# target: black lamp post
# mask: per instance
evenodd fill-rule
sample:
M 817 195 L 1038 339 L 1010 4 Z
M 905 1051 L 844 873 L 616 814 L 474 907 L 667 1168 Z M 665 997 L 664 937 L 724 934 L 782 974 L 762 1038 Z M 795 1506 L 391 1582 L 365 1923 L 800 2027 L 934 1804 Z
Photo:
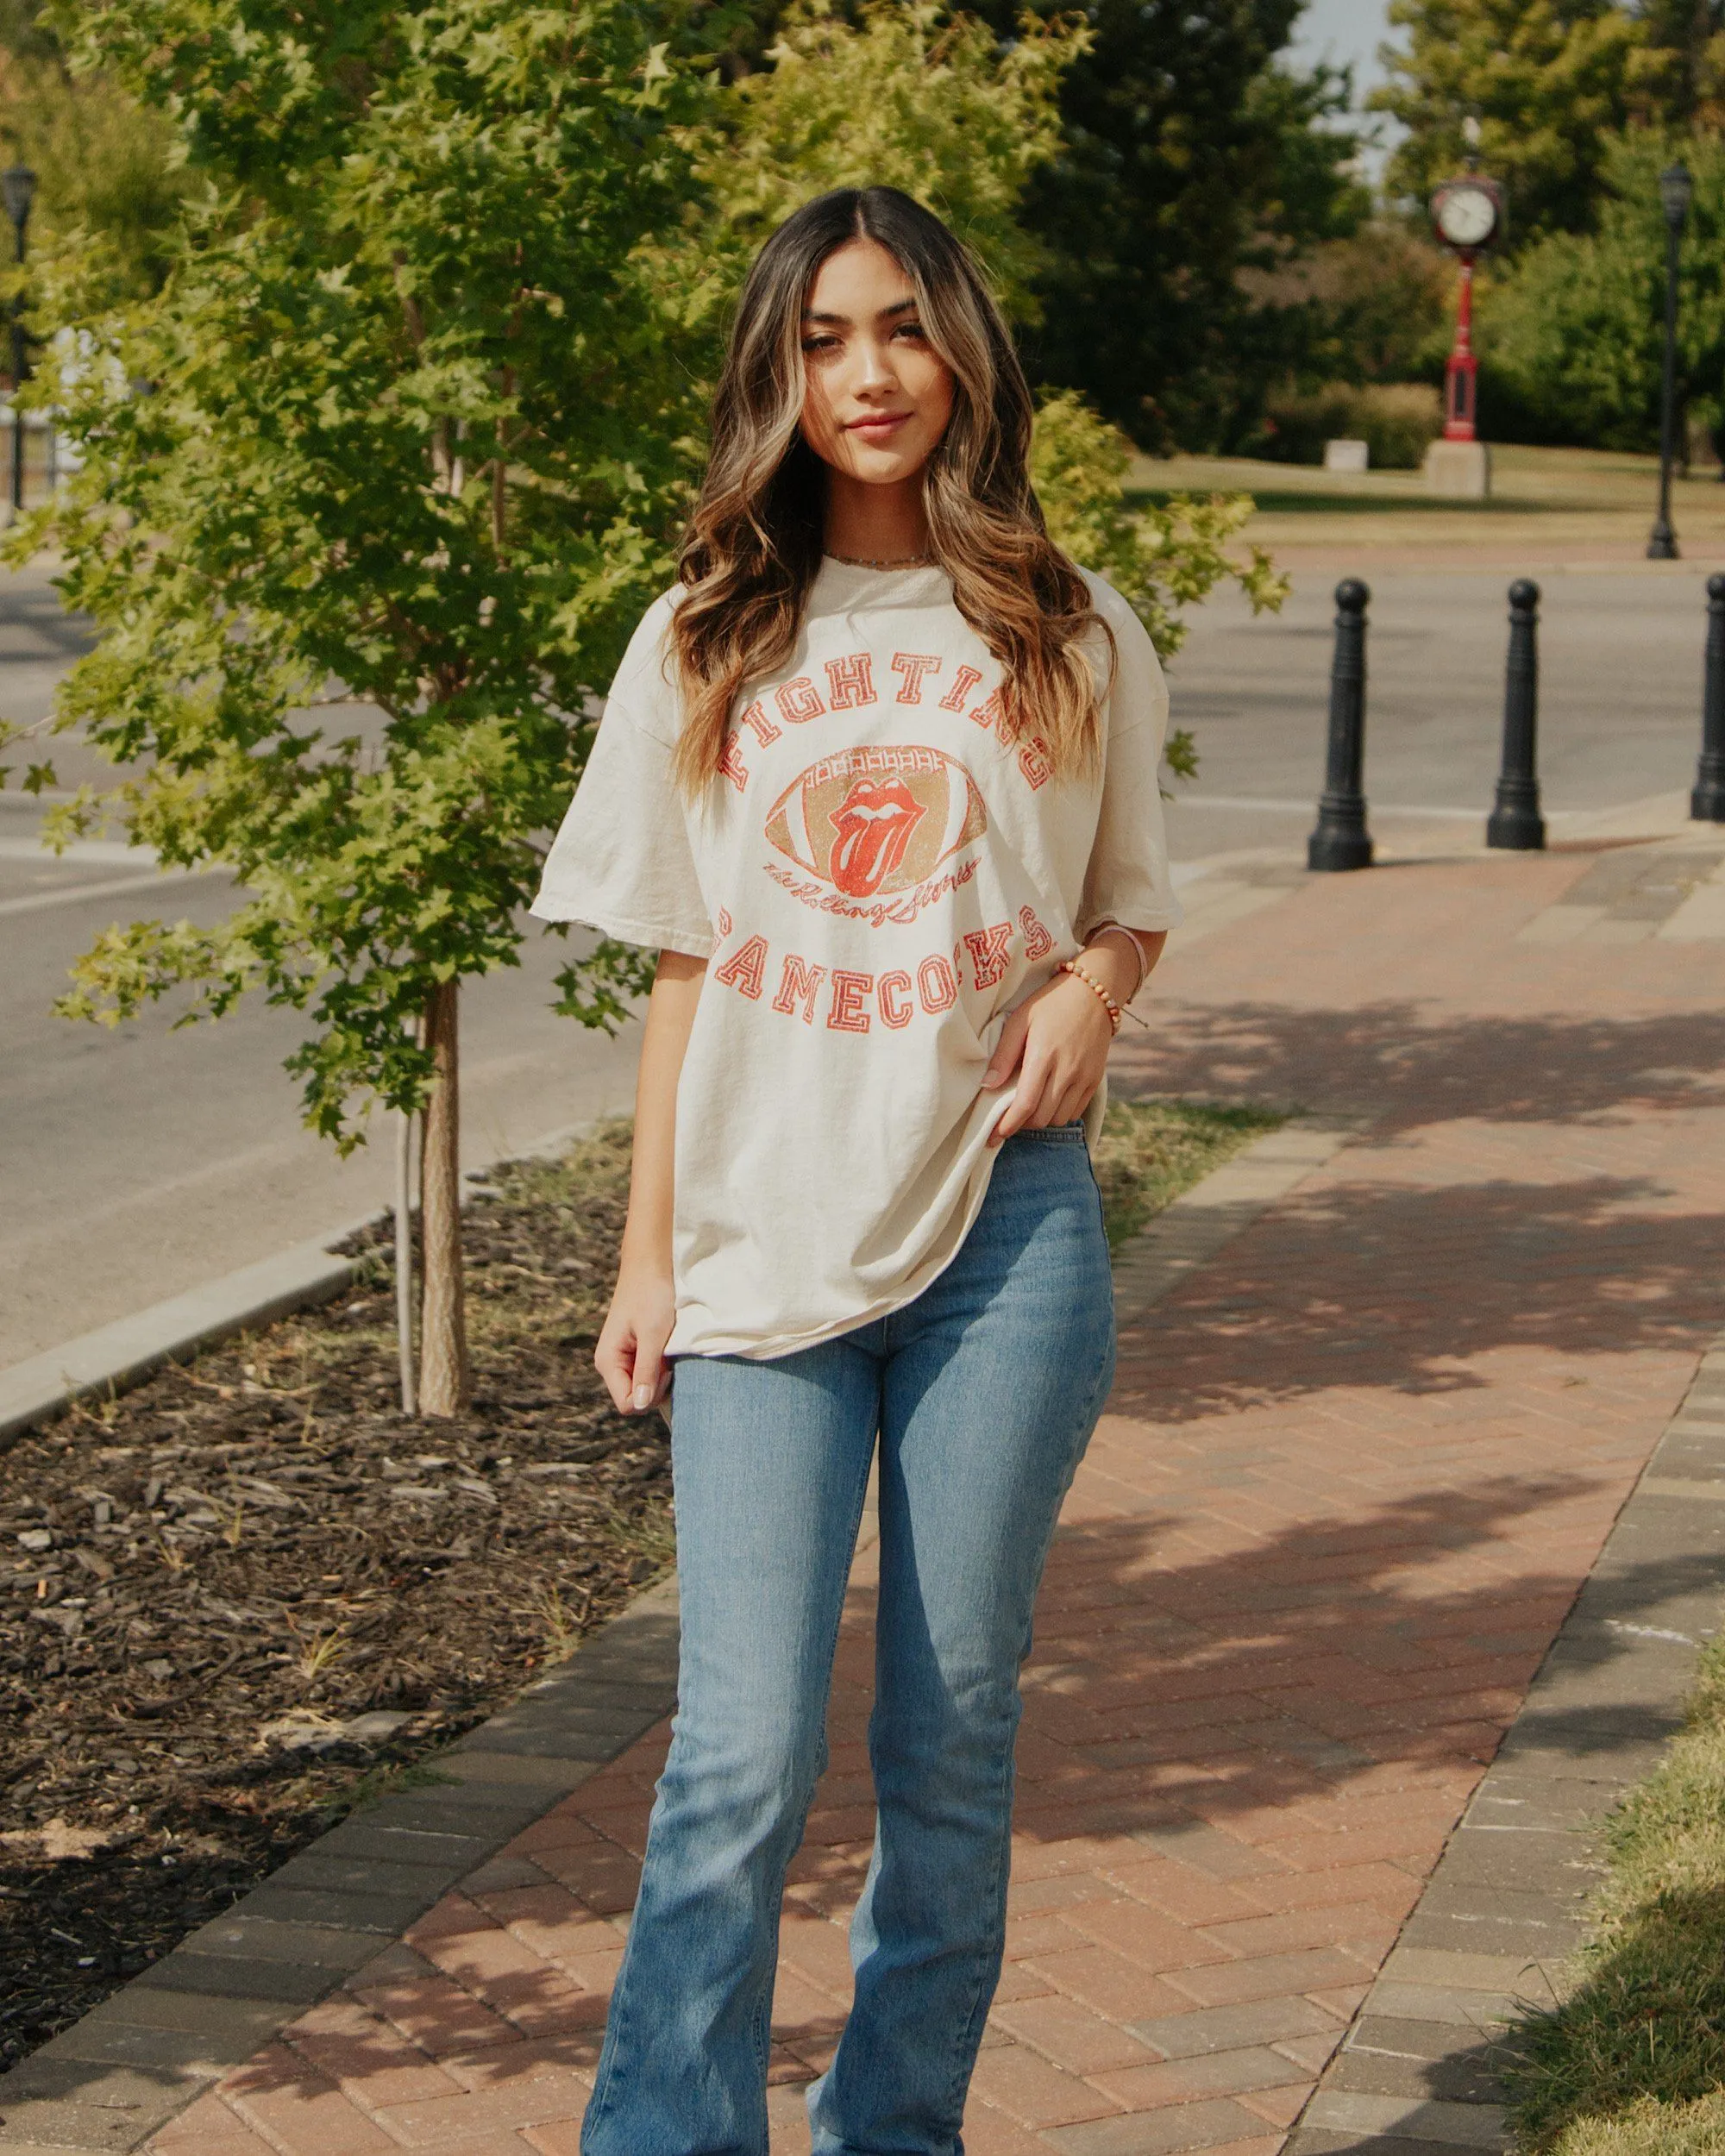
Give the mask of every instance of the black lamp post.
M 28 368 L 28 337 L 23 323 L 23 296 L 21 290 L 15 297 L 11 314 L 11 369 L 13 383 L 12 416 L 13 421 L 11 499 L 15 519 L 22 510 L 24 486 L 24 426 L 19 398 Z M 22 165 L 15 165 L 0 172 L 0 196 L 15 229 L 16 264 L 22 266 L 26 258 L 27 229 L 37 181 L 35 172 Z
M 1647 559 L 1672 560 L 1678 558 L 1678 549 L 1671 520 L 1671 477 L 1675 452 L 1678 291 L 1680 241 L 1692 197 L 1693 180 L 1686 166 L 1678 161 L 1662 172 L 1659 184 L 1666 228 L 1666 277 L 1661 424 L 1659 505 L 1647 549 Z

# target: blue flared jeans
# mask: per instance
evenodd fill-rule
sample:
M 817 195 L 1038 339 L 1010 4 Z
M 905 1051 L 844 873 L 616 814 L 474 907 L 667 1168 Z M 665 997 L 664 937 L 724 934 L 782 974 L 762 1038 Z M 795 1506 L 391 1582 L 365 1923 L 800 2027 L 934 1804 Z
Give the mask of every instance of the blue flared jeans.
M 980 1214 L 953 1263 L 910 1305 L 852 1332 L 773 1361 L 691 1357 L 676 1367 L 672 1421 L 682 1631 L 677 1718 L 649 1827 L 644 1871 L 582 2139 L 583 2156 L 768 2156 L 766 2073 L 781 1890 L 825 1757 L 825 1716 L 842 1603 L 878 1437 L 880 1558 L 875 1702 L 868 1733 L 878 1817 L 872 1860 L 850 1929 L 855 1997 L 831 2068 L 808 2092 L 815 2156 L 959 2156 L 965 2093 L 1001 1964 L 1020 1665 L 1030 1647 L 1032 1607 L 1061 1501 L 1107 1396 L 1114 1361 L 1111 1282 L 1099 1199 L 1079 1125 L 1007 1140 Z

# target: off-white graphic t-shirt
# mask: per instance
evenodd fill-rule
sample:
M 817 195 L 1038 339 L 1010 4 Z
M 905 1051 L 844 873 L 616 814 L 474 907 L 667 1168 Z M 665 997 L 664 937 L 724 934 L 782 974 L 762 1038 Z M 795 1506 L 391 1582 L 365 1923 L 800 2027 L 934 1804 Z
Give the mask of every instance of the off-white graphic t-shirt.
M 1101 579 L 1088 580 L 1119 655 L 1104 708 L 1106 756 L 1093 776 L 1056 779 L 1037 740 L 1008 740 L 1000 720 L 1000 667 L 957 611 L 943 571 L 860 569 L 826 560 L 818 574 L 794 656 L 738 699 L 722 774 L 693 802 L 677 790 L 670 764 L 682 718 L 666 636 L 677 594 L 668 594 L 647 613 L 620 667 L 578 792 L 549 856 L 534 913 L 709 960 L 680 1082 L 676 1120 L 674 1252 L 678 1312 L 668 1352 L 776 1357 L 855 1328 L 913 1300 L 955 1257 L 981 1206 L 994 1158 L 985 1141 L 1012 1094 L 978 1090 L 1006 1017 L 1106 919 L 1153 931 L 1180 920 L 1168 873 L 1158 775 L 1168 700 L 1152 646 L 1131 608 Z

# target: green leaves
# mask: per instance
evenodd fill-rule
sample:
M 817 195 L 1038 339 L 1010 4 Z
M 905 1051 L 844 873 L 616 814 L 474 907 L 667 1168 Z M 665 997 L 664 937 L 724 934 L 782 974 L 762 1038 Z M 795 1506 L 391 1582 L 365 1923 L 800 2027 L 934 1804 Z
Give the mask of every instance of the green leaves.
M 739 247 L 750 253 L 794 207 L 825 189 L 877 184 L 894 185 L 936 210 L 974 249 L 994 277 L 1010 309 L 1021 318 L 1035 317 L 1031 282 L 1045 259 L 1016 214 L 1029 175 L 1061 153 L 1057 91 L 1062 74 L 1092 41 L 1079 18 L 1024 16 L 1015 37 L 999 42 L 988 27 L 972 16 L 949 13 L 934 0 L 865 0 L 854 22 L 837 14 L 827 0 L 794 0 L 781 19 L 769 71 L 743 78 L 719 122 L 718 138 L 702 159 L 702 172 Z
M 170 123 L 202 179 L 164 288 L 122 307 L 73 260 L 61 266 L 55 299 L 75 328 L 47 358 L 45 384 L 84 462 L 63 497 L 10 542 L 60 548 L 66 600 L 95 617 L 102 641 L 63 683 L 56 718 L 143 771 L 110 805 L 171 863 L 231 865 L 248 897 L 219 931 L 143 924 L 106 936 L 81 962 L 69 1012 L 115 1018 L 179 989 L 191 1014 L 217 1015 L 248 989 L 309 1011 L 315 1034 L 294 1062 L 314 1126 L 349 1144 L 367 1094 L 405 1106 L 422 1096 L 429 1069 L 403 1033 L 437 981 L 517 962 L 519 913 L 537 885 L 540 840 L 568 805 L 600 697 L 636 619 L 671 577 L 671 541 L 688 487 L 696 388 L 646 262 L 646 244 L 676 222 L 694 186 L 687 137 L 712 96 L 630 0 L 527 9 L 500 0 L 282 8 L 260 0 L 116 0 L 78 12 L 81 58 L 122 77 Z
M 1725 422 L 1725 145 L 1713 134 L 1678 138 L 1637 130 L 1604 143 L 1604 197 L 1592 234 L 1552 235 L 1491 279 L 1481 296 L 1481 342 L 1495 379 L 1507 382 L 1542 431 L 1536 438 L 1579 441 L 1607 448 L 1648 449 L 1657 446 L 1663 348 L 1665 232 L 1658 186 L 1658 172 L 1679 154 L 1690 168 L 1696 185 L 1679 263 L 1679 353 L 1689 410 L 1716 426 Z
M 1125 491 L 1130 454 L 1123 437 L 1069 391 L 1044 398 L 1038 411 L 1032 461 L 1033 479 L 1051 537 L 1078 563 L 1106 577 L 1136 611 L 1162 658 L 1172 658 L 1187 634 L 1178 610 L 1202 600 L 1220 581 L 1236 581 L 1256 612 L 1279 609 L 1290 586 L 1261 548 L 1252 545 L 1243 567 L 1226 549 L 1254 511 L 1251 495 L 1172 496 L 1164 504 L 1132 504 Z
M 1143 447 L 1237 445 L 1258 422 L 1262 390 L 1289 366 L 1291 325 L 1254 285 L 1255 275 L 1359 220 L 1367 201 L 1349 168 L 1358 139 L 1346 124 L 1346 84 L 1332 70 L 1299 78 L 1276 62 L 1300 12 L 1298 0 L 1182 0 L 1179 6 L 1133 0 L 1087 0 L 1079 14 L 1093 41 L 1064 72 L 1059 89 L 1060 154 L 1030 174 L 1022 221 L 1046 254 L 1036 285 L 1043 317 L 1030 345 L 1040 380 L 1077 389 Z M 1004 41 L 1011 37 L 1024 0 L 975 0 L 975 9 Z M 1038 16 L 1063 9 L 1063 0 L 1036 0 Z
M 1132 504 L 1125 489 L 1131 454 L 1123 436 L 1070 391 L 1044 398 L 1038 411 L 1032 454 L 1032 478 L 1051 536 L 1080 565 L 1104 576 L 1137 612 L 1163 660 L 1176 654 L 1188 633 L 1178 610 L 1200 601 L 1225 580 L 1238 583 L 1255 613 L 1279 610 L 1291 587 L 1262 548 L 1251 545 L 1244 566 L 1235 561 L 1226 547 L 1254 513 L 1251 495 L 1172 496 L 1162 504 Z M 1176 728 L 1167 737 L 1164 759 L 1174 776 L 1190 780 L 1198 771 L 1197 746 L 1189 730 Z
M 691 18 L 631 0 L 68 0 L 60 19 L 81 65 L 129 86 L 182 168 L 159 280 L 121 290 L 99 248 L 76 236 L 47 264 L 42 310 L 60 325 L 37 388 L 81 461 L 59 498 L 10 536 L 12 555 L 56 548 L 66 600 L 97 622 L 100 641 L 62 682 L 54 718 L 140 774 L 55 811 L 63 837 L 114 822 L 172 866 L 230 868 L 239 902 L 217 929 L 148 921 L 108 931 L 79 962 L 66 1012 L 112 1024 L 165 997 L 188 1019 L 219 1016 L 247 993 L 304 1012 L 309 1035 L 292 1061 L 310 1123 L 343 1148 L 361 1141 L 370 1105 L 417 1106 L 431 1074 L 408 1028 L 441 983 L 514 962 L 542 853 L 582 769 L 602 696 L 635 623 L 674 574 L 674 543 L 704 454 L 703 410 L 728 301 L 749 249 L 783 211 L 822 186 L 868 179 L 901 184 L 951 217 L 1023 307 L 1042 259 L 1017 220 L 1026 182 L 1060 153 L 1056 94 L 1089 33 L 1064 21 L 1026 22 L 1011 41 L 919 0 L 871 0 L 854 23 L 807 4 L 785 21 L 773 68 L 726 91 L 690 57 Z M 1131 510 L 1120 440 L 1070 397 L 1044 410 L 1038 476 L 1057 536 L 1123 590 L 1166 652 L 1178 644 L 1177 611 L 1232 574 L 1259 604 L 1274 604 L 1274 575 L 1260 555 L 1237 569 L 1225 550 L 1247 510 L 1225 498 Z M 647 981 L 643 956 L 605 943 L 559 975 L 559 1008 L 590 1025 L 614 1025 Z

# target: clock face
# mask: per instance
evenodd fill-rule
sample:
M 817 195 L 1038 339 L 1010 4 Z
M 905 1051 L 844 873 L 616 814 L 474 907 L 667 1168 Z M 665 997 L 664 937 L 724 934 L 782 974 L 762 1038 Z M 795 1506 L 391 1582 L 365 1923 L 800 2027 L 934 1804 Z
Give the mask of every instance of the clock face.
M 1434 205 L 1435 222 L 1442 236 L 1455 248 L 1479 247 L 1490 236 L 1497 221 L 1496 204 L 1484 188 L 1463 183 L 1443 189 Z

